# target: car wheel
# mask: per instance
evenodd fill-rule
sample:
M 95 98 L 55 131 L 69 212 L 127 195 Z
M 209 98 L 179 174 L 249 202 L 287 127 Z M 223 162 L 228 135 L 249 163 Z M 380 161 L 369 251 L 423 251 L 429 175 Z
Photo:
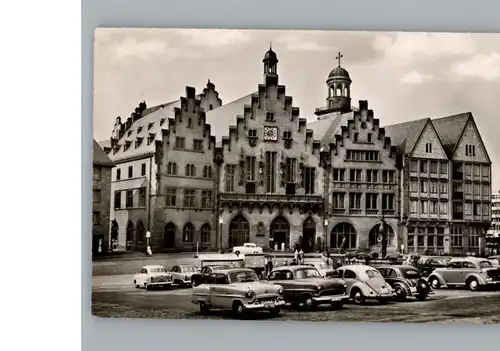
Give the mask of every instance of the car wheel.
M 479 283 L 477 279 L 475 278 L 469 278 L 467 281 L 467 287 L 472 291 L 477 291 L 479 288 Z
M 343 301 L 332 301 L 331 304 L 331 308 L 334 310 L 341 310 L 343 307 Z
M 147 290 L 151 290 L 152 287 L 150 285 L 146 284 L 145 285 L 145 289 Z
M 405 289 L 400 285 L 396 285 L 394 289 L 396 293 L 396 299 L 399 301 L 405 301 L 407 296 L 406 295 Z
M 351 293 L 351 298 L 352 298 L 355 304 L 361 305 L 365 303 L 365 297 L 361 291 L 362 290 L 356 289 Z
M 232 309 L 233 313 L 236 317 L 241 319 L 244 318 L 244 317 L 246 313 L 245 309 L 242 303 L 238 301 L 236 302 L 234 302 L 233 305 Z
M 305 295 L 302 300 L 302 302 L 305 308 L 311 310 L 315 308 L 315 305 L 313 301 L 312 296 L 308 295 Z
M 423 293 L 416 295 L 417 300 L 422 301 L 426 300 L 427 296 L 427 294 Z
M 200 313 L 203 314 L 205 314 L 209 312 L 210 310 L 210 306 L 203 301 L 200 301 L 199 304 Z
M 433 277 L 430 278 L 429 281 L 432 287 L 432 288 L 437 289 L 439 289 L 441 285 L 438 279 L 438 278 L 433 276 Z
M 280 313 L 280 309 L 281 308 L 277 307 L 275 308 L 270 311 L 271 317 L 278 317 Z
M 136 280 L 133 281 L 133 282 L 135 286 L 136 289 L 139 289 L 140 287 L 140 285 L 138 285 Z

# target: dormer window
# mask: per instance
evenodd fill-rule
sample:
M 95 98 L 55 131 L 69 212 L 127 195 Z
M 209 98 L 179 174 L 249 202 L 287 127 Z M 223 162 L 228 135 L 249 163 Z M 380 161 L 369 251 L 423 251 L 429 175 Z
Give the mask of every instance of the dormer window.
M 152 122 L 148 124 L 148 130 L 149 130 L 153 127 L 154 123 L 155 122 Z
M 358 133 L 354 133 L 353 136 L 353 140 L 354 142 L 358 142 Z
M 155 134 L 150 133 L 147 139 L 147 145 L 149 145 L 153 142 L 155 138 Z
M 292 132 L 290 131 L 284 131 L 283 134 L 283 139 L 292 139 Z
M 251 138 L 256 138 L 257 136 L 257 131 L 254 129 L 250 129 L 248 132 L 248 137 Z
M 368 143 L 371 143 L 372 141 L 372 134 L 370 133 L 368 133 L 367 138 Z
M 266 115 L 266 121 L 270 121 L 271 122 L 275 121 L 275 116 L 274 112 L 267 112 Z
M 141 143 L 142 145 L 143 139 L 142 137 L 138 138 L 140 137 L 136 138 L 135 147 L 136 148 L 140 147 Z
M 188 120 L 188 126 L 186 127 L 190 128 L 193 128 L 192 120 L 190 117 Z
M 133 131 L 131 129 L 129 132 L 128 130 L 127 136 L 130 137 L 131 136 Z
M 120 145 L 116 145 L 113 149 L 113 154 L 114 154 L 118 153 L 121 147 Z
M 426 153 L 432 153 L 432 143 L 426 143 Z
M 130 148 L 131 144 L 131 141 L 126 141 L 124 147 L 124 151 L 126 151 Z
M 138 127 L 137 132 L 137 134 L 141 133 L 141 132 L 143 128 L 142 126 L 140 127 Z
M 163 126 L 164 122 L 165 122 L 166 118 L 162 118 L 160 121 L 160 126 Z

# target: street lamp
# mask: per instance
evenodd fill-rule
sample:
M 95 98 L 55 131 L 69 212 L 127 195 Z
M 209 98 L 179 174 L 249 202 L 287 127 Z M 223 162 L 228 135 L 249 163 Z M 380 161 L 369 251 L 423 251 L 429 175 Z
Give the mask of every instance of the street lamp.
M 323 247 L 323 251 L 326 250 L 326 245 L 327 231 L 329 222 L 328 219 L 325 218 L 324 221 L 324 230 L 322 243 Z
M 151 239 L 150 241 L 151 237 L 151 233 L 152 232 L 148 231 L 146 233 L 146 244 L 147 248 L 149 246 L 151 246 L 151 241 L 150 243 Z
M 224 221 L 222 216 L 220 216 L 219 219 L 219 223 L 220 227 L 219 232 L 219 253 L 222 253 L 222 230 Z

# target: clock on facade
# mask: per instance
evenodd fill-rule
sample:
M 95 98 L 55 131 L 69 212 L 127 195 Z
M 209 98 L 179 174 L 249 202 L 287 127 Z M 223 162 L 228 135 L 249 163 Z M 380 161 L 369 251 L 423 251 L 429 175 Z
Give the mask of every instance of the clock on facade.
M 265 128 L 264 126 L 264 135 L 263 139 L 269 141 L 277 141 L 278 136 L 278 132 L 277 127 L 270 127 L 266 126 Z

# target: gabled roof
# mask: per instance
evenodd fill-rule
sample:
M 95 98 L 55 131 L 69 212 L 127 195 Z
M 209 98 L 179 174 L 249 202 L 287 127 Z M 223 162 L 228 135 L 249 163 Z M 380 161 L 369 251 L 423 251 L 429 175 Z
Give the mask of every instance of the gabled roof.
M 463 113 L 440 118 L 432 119 L 432 122 L 440 138 L 444 148 L 449 158 L 451 159 L 456 146 L 459 141 L 467 122 L 471 116 L 470 112 Z
M 206 123 L 211 125 L 211 135 L 217 137 L 217 146 L 220 146 L 221 142 L 223 136 L 229 136 L 229 129 L 231 125 L 237 125 L 237 116 L 239 115 L 243 116 L 244 112 L 244 105 L 251 105 L 251 96 L 257 93 L 250 93 L 236 100 L 210 111 L 206 112 Z
M 350 113 L 338 114 L 331 117 L 315 121 L 307 124 L 305 128 L 313 130 L 313 136 L 314 140 L 318 140 L 322 143 L 320 147 L 328 149 L 330 143 L 335 141 L 335 135 L 341 134 L 341 126 L 347 126 L 347 121 L 353 118 L 353 112 L 348 112 Z
M 387 136 L 391 138 L 391 145 L 396 146 L 398 152 L 403 154 L 407 154 L 411 153 L 421 134 L 425 126 L 430 119 L 428 118 L 421 119 L 405 122 L 392 125 L 384 126 L 383 127 Z
M 114 165 L 113 163 L 103 150 L 99 145 L 95 139 L 93 141 L 93 165 L 97 165 L 107 167 L 113 167 Z

